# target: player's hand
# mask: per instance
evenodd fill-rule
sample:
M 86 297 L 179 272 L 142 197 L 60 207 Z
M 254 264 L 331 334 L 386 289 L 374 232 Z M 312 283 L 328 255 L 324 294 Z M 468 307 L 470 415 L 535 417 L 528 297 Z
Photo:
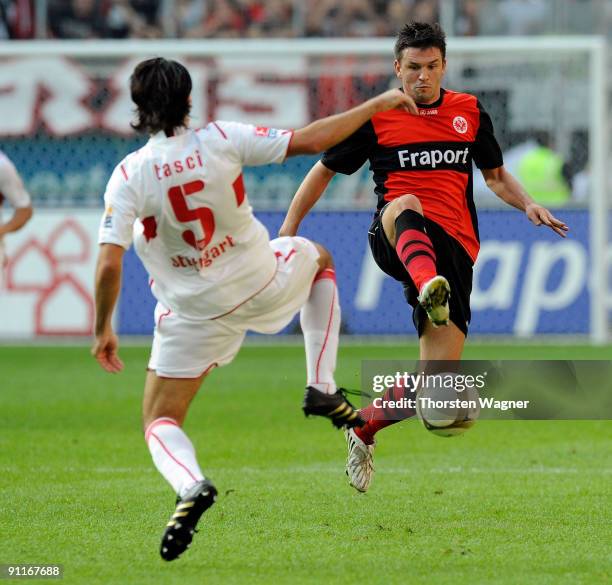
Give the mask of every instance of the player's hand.
M 115 373 L 122 371 L 124 364 L 117 354 L 118 344 L 118 338 L 111 330 L 96 336 L 91 352 L 103 369 L 108 372 Z
M 535 203 L 530 203 L 526 209 L 526 214 L 530 221 L 537 226 L 541 225 L 545 225 L 549 227 L 559 235 L 562 237 L 566 237 L 566 233 L 569 229 L 567 225 L 562 221 L 554 217 L 551 212 L 542 206 Z
M 419 113 L 418 108 L 413 98 L 398 89 L 391 89 L 381 94 L 374 98 L 378 111 L 384 111 L 392 109 L 403 109 L 412 114 L 418 115 Z

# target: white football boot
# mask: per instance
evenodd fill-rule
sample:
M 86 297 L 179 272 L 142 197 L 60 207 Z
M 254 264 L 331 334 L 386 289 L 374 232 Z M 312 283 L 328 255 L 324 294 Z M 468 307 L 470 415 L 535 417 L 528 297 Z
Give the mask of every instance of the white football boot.
M 373 459 L 373 454 L 375 443 L 370 445 L 366 444 L 358 437 L 353 428 L 345 430 L 345 436 L 347 441 L 348 453 L 346 467 L 346 473 L 349 479 L 349 484 L 357 490 L 361 492 L 366 492 L 372 480 L 374 472 Z
M 448 325 L 449 315 L 449 308 L 450 286 L 446 278 L 440 275 L 438 275 L 425 283 L 421 289 L 418 300 L 421 305 L 425 310 L 434 327 L 438 327 L 442 325 Z

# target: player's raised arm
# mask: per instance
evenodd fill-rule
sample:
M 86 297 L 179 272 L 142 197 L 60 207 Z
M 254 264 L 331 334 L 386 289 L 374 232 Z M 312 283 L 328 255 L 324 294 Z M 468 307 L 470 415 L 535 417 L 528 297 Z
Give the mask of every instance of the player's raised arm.
M 544 207 L 536 203 L 527 193 L 521 184 L 511 173 L 506 170 L 504 166 L 493 169 L 482 169 L 482 173 L 488 187 L 501 199 L 506 203 L 520 210 L 525 212 L 529 220 L 537 226 L 541 225 L 545 225 L 549 227 L 556 233 L 562 237 L 566 237 L 566 233 L 569 229 L 567 225 L 562 221 L 554 217 L 550 211 Z
M 311 169 L 304 179 L 294 196 L 286 215 L 285 219 L 279 231 L 279 236 L 293 236 L 297 234 L 299 226 L 302 220 L 323 194 L 329 183 L 336 173 L 328 168 L 319 160 Z
M 349 173 L 356 171 L 364 161 L 363 155 L 365 151 L 362 147 L 367 141 L 362 141 L 359 135 L 370 118 L 377 113 L 391 109 L 399 108 L 418 115 L 418 110 L 412 98 L 402 91 L 395 89 L 386 92 L 344 113 L 319 120 L 301 129 L 296 131 L 288 149 L 288 155 L 292 154 L 311 153 L 329 149 L 346 141 L 359 143 L 360 154 L 353 156 L 348 153 L 352 147 L 343 156 L 349 156 L 354 164 L 350 170 L 343 165 L 345 171 Z M 336 172 L 319 161 L 310 171 L 300 186 L 293 199 L 284 222 L 278 233 L 282 236 L 291 236 L 296 234 L 301 221 L 322 195 Z
M 322 152 L 340 143 L 356 132 L 375 114 L 389 109 L 400 108 L 414 114 L 419 114 L 414 100 L 400 90 L 394 89 L 383 93 L 346 112 L 318 120 L 301 129 L 296 130 L 288 149 L 287 155 Z M 335 172 L 327 168 L 322 162 L 318 162 L 310 171 L 300 186 L 293 199 L 284 222 L 278 234 L 282 236 L 291 236 L 297 233 L 300 223 L 304 217 L 323 194 Z
M 95 304 L 96 308 L 95 331 L 95 340 L 92 349 L 92 354 L 97 360 L 103 369 L 112 373 L 117 373 L 123 369 L 123 363 L 117 354 L 118 340 L 112 328 L 112 314 L 118 298 L 120 289 L 124 248 L 114 244 L 101 244 L 99 253 L 95 279 Z
M 339 143 L 352 134 L 373 116 L 378 113 L 388 110 L 398 108 L 403 109 L 418 116 L 418 109 L 413 99 L 398 89 L 391 89 L 345 112 L 327 117 L 313 122 L 305 127 L 295 131 L 287 152 L 287 157 L 302 154 L 314 154 L 322 152 Z
M 31 205 L 24 207 L 19 207 L 15 209 L 12 217 L 5 223 L 0 225 L 0 237 L 6 234 L 17 231 L 23 227 L 31 218 L 33 214 L 33 209 Z

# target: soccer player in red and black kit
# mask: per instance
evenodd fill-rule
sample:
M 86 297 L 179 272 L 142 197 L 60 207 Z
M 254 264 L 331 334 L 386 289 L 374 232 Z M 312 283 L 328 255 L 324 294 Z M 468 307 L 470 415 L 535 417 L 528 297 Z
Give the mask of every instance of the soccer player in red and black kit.
M 302 219 L 321 196 L 335 173 L 353 174 L 369 159 L 379 203 L 368 236 L 373 257 L 382 270 L 403 284 L 406 299 L 413 308 L 413 320 L 419 336 L 420 360 L 460 360 L 471 316 L 470 305 L 473 266 L 479 250 L 477 218 L 472 195 L 472 161 L 481 170 L 488 186 L 500 199 L 524 212 L 535 225 L 546 225 L 563 237 L 568 228 L 545 208 L 535 203 L 515 178 L 504 168 L 501 150 L 495 138 L 491 119 L 476 96 L 443 89 L 441 84 L 446 68 L 446 45 L 444 32 L 439 26 L 412 22 L 403 27 L 396 40 L 394 69 L 404 91 L 417 102 L 419 116 L 400 111 L 390 111 L 378 114 L 347 139 L 326 152 L 310 171 L 295 195 L 280 232 L 284 236 L 295 235 Z M 381 413 L 371 405 L 360 412 L 367 424 L 347 432 L 348 449 L 347 472 L 351 485 L 360 491 L 367 491 L 373 475 L 372 458 L 375 432 L 415 413 L 407 410 Z M 405 389 L 393 388 L 383 397 L 383 401 L 399 398 Z

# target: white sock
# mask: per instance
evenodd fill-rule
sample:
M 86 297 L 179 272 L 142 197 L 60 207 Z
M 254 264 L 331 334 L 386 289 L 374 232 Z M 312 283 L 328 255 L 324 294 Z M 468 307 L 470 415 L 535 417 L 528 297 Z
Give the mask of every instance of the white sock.
M 171 485 L 175 492 L 182 497 L 196 482 L 205 479 L 196 460 L 193 444 L 185 433 L 172 418 L 163 417 L 155 420 L 146 429 L 145 438 L 155 465 L 158 470 Z
M 340 328 L 341 314 L 335 278 L 335 273 L 333 269 L 326 269 L 317 275 L 312 285 L 311 292 L 307 302 L 300 312 L 300 322 L 304 337 L 306 355 L 307 375 L 307 385 L 325 393 L 332 394 L 336 392 L 336 384 L 334 379 Z

